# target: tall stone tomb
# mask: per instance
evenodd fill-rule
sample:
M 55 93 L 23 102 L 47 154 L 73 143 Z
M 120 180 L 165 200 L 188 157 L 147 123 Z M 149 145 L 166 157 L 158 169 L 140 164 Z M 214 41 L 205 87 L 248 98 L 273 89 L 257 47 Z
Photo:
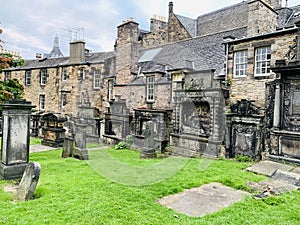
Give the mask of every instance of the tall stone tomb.
M 32 103 L 24 100 L 13 100 L 5 103 L 1 105 L 3 111 L 2 114 L 2 122 L 3 126 L 2 131 L 1 161 L 0 166 L 0 176 L 4 179 L 11 179 L 18 178 L 22 177 L 24 171 L 28 163 L 29 159 L 29 153 L 30 131 L 30 119 L 31 111 L 34 106 L 30 104 Z

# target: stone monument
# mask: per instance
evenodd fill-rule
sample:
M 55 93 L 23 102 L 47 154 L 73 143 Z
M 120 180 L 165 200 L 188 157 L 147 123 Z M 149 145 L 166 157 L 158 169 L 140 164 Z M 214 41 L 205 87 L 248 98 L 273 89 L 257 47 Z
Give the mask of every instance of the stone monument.
M 16 200 L 22 201 L 26 201 L 34 198 L 34 193 L 36 189 L 40 175 L 41 167 L 39 163 L 35 162 L 32 162 L 28 164 L 22 177 L 18 190 L 16 194 Z
M 31 111 L 35 106 L 31 105 L 31 102 L 27 102 L 26 100 L 14 100 L 5 103 L 1 105 L 3 110 L 2 117 L 2 122 L 3 126 L 2 133 L 2 138 L 0 172 L 0 176 L 4 179 L 11 179 L 23 177 L 22 176 L 25 169 L 28 164 L 29 158 L 30 127 L 30 119 Z
M 84 160 L 88 160 L 88 152 L 86 148 L 86 130 L 87 124 L 84 119 L 80 119 L 75 122 L 75 126 L 74 137 L 75 145 L 73 149 L 73 157 Z
M 148 121 L 146 124 L 145 137 L 144 147 L 141 149 L 140 158 L 145 159 L 152 158 L 156 158 L 157 156 L 155 149 L 154 132 L 154 124 L 152 121 Z

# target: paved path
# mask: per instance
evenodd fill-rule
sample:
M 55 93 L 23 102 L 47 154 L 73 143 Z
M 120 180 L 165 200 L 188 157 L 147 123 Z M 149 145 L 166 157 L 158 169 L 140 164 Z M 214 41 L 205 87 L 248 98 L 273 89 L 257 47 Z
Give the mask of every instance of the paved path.
M 30 153 L 35 152 L 39 152 L 51 150 L 56 150 L 60 148 L 54 148 L 49 146 L 38 144 L 34 145 L 30 145 L 30 149 L 29 151 Z

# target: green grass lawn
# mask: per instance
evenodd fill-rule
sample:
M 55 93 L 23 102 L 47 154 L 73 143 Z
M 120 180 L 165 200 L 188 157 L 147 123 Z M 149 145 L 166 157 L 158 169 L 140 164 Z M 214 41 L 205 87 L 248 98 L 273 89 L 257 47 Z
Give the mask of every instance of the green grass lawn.
M 206 183 L 219 182 L 237 189 L 248 190 L 247 181 L 259 181 L 265 178 L 243 170 L 251 163 L 239 163 L 233 160 L 214 160 L 205 170 L 199 167 L 201 159 L 188 159 L 182 169 L 172 176 L 157 183 L 141 186 L 132 186 L 120 184 L 102 176 L 98 169 L 85 161 L 81 161 L 71 158 L 61 158 L 61 150 L 36 153 L 30 154 L 30 161 L 40 162 L 42 168 L 39 182 L 36 192 L 36 199 L 25 202 L 12 202 L 13 195 L 3 191 L 3 186 L 8 185 L 8 181 L 0 180 L 0 224 L 112 224 L 162 224 L 166 225 L 173 224 L 226 224 L 299 224 L 300 200 L 300 191 L 285 194 L 278 197 L 272 197 L 262 200 L 257 200 L 251 197 L 213 214 L 200 218 L 191 218 L 159 205 L 156 201 L 161 197 L 180 192 L 187 188 L 196 187 Z M 126 150 L 118 151 L 111 148 L 108 153 L 124 165 L 136 167 L 140 169 L 144 167 L 153 168 L 155 164 L 159 163 L 166 159 L 139 160 L 139 152 Z M 96 152 L 90 154 L 98 154 Z

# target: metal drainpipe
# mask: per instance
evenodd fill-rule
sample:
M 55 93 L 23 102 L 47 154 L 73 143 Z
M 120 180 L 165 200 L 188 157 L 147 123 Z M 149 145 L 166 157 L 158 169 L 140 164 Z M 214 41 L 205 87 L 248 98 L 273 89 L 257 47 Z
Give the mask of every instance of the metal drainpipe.
M 227 84 L 228 70 L 228 56 L 229 48 L 228 43 L 224 44 L 226 45 L 226 56 L 225 71 L 225 85 L 227 88 L 228 85 Z

